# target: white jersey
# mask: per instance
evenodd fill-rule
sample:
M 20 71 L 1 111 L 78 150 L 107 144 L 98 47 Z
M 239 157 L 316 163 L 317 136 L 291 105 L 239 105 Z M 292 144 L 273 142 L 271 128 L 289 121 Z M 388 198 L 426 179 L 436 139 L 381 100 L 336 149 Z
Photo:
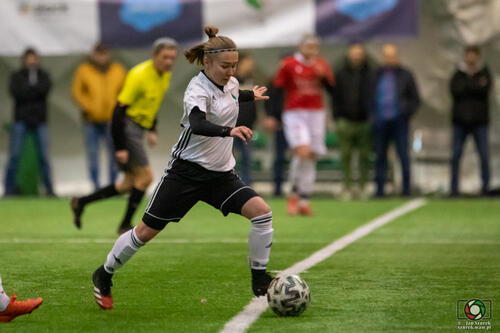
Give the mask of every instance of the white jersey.
M 233 144 L 233 137 L 210 137 L 193 134 L 190 128 L 189 115 L 192 109 L 197 106 L 201 111 L 206 113 L 206 119 L 216 125 L 232 127 L 236 125 L 239 109 L 238 99 L 239 95 L 239 84 L 236 78 L 231 77 L 227 84 L 223 87 L 223 91 L 207 78 L 203 72 L 201 72 L 191 80 L 184 94 L 184 110 L 181 122 L 183 130 L 178 141 L 172 149 L 172 158 L 169 164 L 170 165 L 177 159 L 181 159 L 196 163 L 209 170 L 223 172 L 232 170 L 235 165 L 235 159 L 232 152 Z

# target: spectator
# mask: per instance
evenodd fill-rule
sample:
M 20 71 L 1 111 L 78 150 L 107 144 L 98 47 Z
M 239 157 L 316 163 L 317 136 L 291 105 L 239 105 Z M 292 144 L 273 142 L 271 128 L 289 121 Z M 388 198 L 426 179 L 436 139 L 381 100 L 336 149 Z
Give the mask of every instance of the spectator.
M 274 87 L 272 80 L 268 85 L 268 90 L 267 94 L 270 98 L 265 103 L 265 108 L 266 116 L 263 125 L 267 132 L 274 135 L 274 147 L 273 178 L 274 186 L 273 195 L 276 197 L 280 197 L 283 195 L 282 190 L 282 185 L 284 177 L 286 154 L 288 146 L 283 129 L 281 118 L 283 109 L 283 94 L 278 92 L 278 88 Z
M 16 183 L 16 176 L 23 147 L 25 137 L 28 132 L 32 132 L 35 137 L 35 143 L 38 151 L 39 161 L 42 171 L 42 177 L 45 187 L 47 196 L 54 196 L 49 159 L 48 142 L 47 117 L 47 99 L 51 86 L 51 81 L 48 73 L 40 68 L 40 58 L 36 50 L 32 48 L 27 48 L 22 56 L 22 67 L 11 75 L 10 80 L 9 89 L 14 101 L 14 122 L 11 131 L 9 153 L 10 154 L 4 182 L 6 196 L 17 194 Z
M 359 184 L 361 192 L 363 193 L 368 173 L 369 155 L 371 148 L 371 132 L 370 125 L 368 121 L 369 113 L 368 106 L 366 101 L 369 97 L 369 82 L 370 68 L 366 60 L 364 48 L 361 44 L 353 44 L 349 47 L 347 58 L 344 65 L 336 73 L 336 87 L 334 91 L 333 102 L 333 116 L 336 121 L 336 125 L 341 155 L 341 164 L 343 175 L 343 198 L 347 200 L 352 199 L 351 184 L 351 162 L 353 150 L 357 150 L 359 154 Z
M 383 66 L 377 70 L 372 83 L 371 100 L 374 133 L 375 139 L 376 161 L 376 197 L 383 197 L 387 168 L 387 152 L 390 141 L 394 139 L 397 152 L 401 163 L 403 185 L 402 196 L 410 196 L 410 168 L 408 140 L 409 134 L 409 120 L 416 112 L 420 103 L 419 95 L 412 72 L 400 65 L 397 46 L 390 44 L 385 44 L 382 50 Z
M 284 96 L 282 92 L 282 89 L 274 86 L 274 78 L 272 78 L 268 85 L 268 90 L 267 94 L 270 98 L 264 103 L 266 115 L 264 119 L 263 126 L 267 132 L 274 135 L 274 145 L 275 147 L 273 167 L 273 178 L 274 186 L 273 195 L 276 197 L 280 197 L 283 195 L 282 190 L 282 185 L 284 176 L 286 157 L 286 152 L 288 148 L 288 144 L 283 129 L 282 118 L 282 114 L 284 106 Z M 286 50 L 280 54 L 280 61 L 293 55 L 295 50 Z
M 459 176 L 459 166 L 465 140 L 470 133 L 473 136 L 481 162 L 481 175 L 482 181 L 481 194 L 485 196 L 488 192 L 489 180 L 490 176 L 489 165 L 488 133 L 489 113 L 489 94 L 492 83 L 491 76 L 488 67 L 481 62 L 480 49 L 476 46 L 469 46 L 465 48 L 464 61 L 456 71 L 451 80 L 451 91 L 453 102 L 452 114 L 453 134 L 453 141 L 452 145 L 453 151 L 451 167 L 452 168 L 451 187 L 451 195 L 456 196 L 459 192 L 458 180 Z
M 236 137 L 234 139 L 233 148 L 239 152 L 239 175 L 246 185 L 252 185 L 251 171 L 252 165 L 252 153 L 253 147 L 252 140 L 248 140 L 245 144 L 240 138 Z M 242 53 L 239 57 L 239 61 L 236 73 L 236 77 L 239 82 L 241 89 L 253 90 L 254 82 L 253 74 L 254 70 L 254 59 L 249 55 Z M 256 106 L 254 101 L 247 101 L 239 104 L 239 112 L 236 126 L 245 126 L 253 130 L 257 117 L 257 113 Z
M 75 73 L 72 86 L 73 95 L 82 113 L 85 139 L 90 177 L 95 190 L 99 189 L 99 145 L 100 141 L 104 141 L 109 158 L 109 174 L 110 182 L 114 184 L 117 173 L 117 167 L 115 161 L 109 125 L 115 103 L 124 81 L 126 72 L 124 68 L 121 64 L 112 61 L 112 56 L 110 50 L 102 43 L 98 43 L 94 48 L 87 60 L 78 67 Z

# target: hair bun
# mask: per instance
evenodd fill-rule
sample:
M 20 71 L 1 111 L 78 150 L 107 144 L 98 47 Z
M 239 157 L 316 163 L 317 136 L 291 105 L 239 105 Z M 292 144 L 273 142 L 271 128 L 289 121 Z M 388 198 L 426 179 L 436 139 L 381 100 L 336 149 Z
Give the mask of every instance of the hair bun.
M 204 31 L 209 38 L 215 37 L 219 30 L 217 27 L 213 26 L 205 26 Z

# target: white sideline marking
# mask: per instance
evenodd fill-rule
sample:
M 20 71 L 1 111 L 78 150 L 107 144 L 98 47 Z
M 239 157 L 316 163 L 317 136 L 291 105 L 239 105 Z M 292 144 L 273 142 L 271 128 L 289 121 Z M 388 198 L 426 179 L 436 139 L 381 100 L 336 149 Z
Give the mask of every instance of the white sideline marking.
M 331 256 L 335 253 L 370 233 L 376 229 L 407 213 L 417 209 L 426 204 L 426 199 L 415 199 L 403 205 L 378 217 L 337 240 L 320 250 L 314 253 L 309 257 L 295 264 L 280 274 L 299 274 Z M 267 308 L 267 300 L 265 296 L 254 297 L 248 305 L 225 325 L 221 333 L 230 333 L 243 332 L 265 312 Z

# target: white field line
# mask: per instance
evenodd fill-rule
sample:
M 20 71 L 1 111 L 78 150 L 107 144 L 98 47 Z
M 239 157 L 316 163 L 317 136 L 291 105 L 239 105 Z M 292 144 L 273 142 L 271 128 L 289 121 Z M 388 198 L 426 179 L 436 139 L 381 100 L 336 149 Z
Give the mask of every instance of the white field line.
M 362 226 L 359 227 L 349 234 L 344 236 L 318 251 L 314 253 L 309 257 L 284 270 L 281 274 L 297 274 L 301 273 L 331 256 L 335 253 L 370 233 L 376 229 L 407 213 L 417 209 L 426 204 L 426 200 L 422 199 L 415 199 L 401 206 L 378 217 Z M 225 325 L 221 333 L 232 333 L 243 332 L 265 312 L 267 308 L 267 298 L 262 296 L 260 297 L 254 297 L 248 305 Z

